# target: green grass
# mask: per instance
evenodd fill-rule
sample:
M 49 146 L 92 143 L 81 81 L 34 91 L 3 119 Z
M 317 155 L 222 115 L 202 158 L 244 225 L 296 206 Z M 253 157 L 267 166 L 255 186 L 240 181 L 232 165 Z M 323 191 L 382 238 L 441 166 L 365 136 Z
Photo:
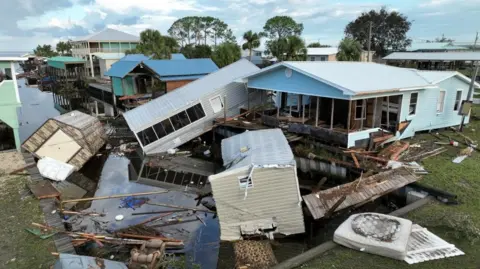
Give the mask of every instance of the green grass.
M 9 177 L 0 175 L 0 239 L 0 268 L 30 269 L 39 268 L 49 268 L 53 263 L 55 259 L 50 253 L 56 251 L 52 239 L 42 240 L 24 230 L 29 227 L 32 222 L 44 223 L 44 219 L 37 199 L 33 197 L 29 197 L 22 200 L 19 193 L 26 188 L 27 177 Z
M 434 269 L 459 268 L 480 268 L 480 250 L 479 246 L 480 240 L 480 152 L 476 152 L 460 164 L 455 164 L 451 161 L 464 146 L 456 148 L 449 146 L 449 150 L 442 154 L 426 159 L 422 163 L 431 174 L 424 176 L 420 183 L 457 194 L 461 205 L 445 205 L 435 201 L 410 213 L 405 217 L 427 228 L 442 238 L 460 248 L 466 255 L 421 263 L 409 266 L 406 262 L 395 260 L 353 250 L 339 246 L 304 265 L 300 268 L 352 268 L 361 269 L 384 268 Z M 465 129 L 464 134 L 480 143 L 480 121 L 472 121 Z M 411 140 L 415 141 L 436 139 L 428 134 L 421 134 Z M 465 141 L 452 131 L 442 131 L 446 134 L 459 141 Z M 472 114 L 480 117 L 480 105 L 473 108 Z

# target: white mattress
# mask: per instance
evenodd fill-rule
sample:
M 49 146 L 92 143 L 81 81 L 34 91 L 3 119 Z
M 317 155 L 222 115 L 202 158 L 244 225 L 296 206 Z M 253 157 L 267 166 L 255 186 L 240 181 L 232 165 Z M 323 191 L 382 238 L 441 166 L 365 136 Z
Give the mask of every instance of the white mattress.
M 400 260 L 404 260 L 407 254 L 407 246 L 412 227 L 412 221 L 383 214 L 373 213 L 362 213 L 350 216 L 347 220 L 340 225 L 335 232 L 333 240 L 337 243 L 350 248 Z

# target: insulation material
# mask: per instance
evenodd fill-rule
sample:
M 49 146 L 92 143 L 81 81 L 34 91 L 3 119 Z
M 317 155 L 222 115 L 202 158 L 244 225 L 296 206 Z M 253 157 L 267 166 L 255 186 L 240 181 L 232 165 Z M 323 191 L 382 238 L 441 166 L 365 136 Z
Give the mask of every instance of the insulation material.
M 412 229 L 408 243 L 407 250 L 407 254 L 404 260 L 409 264 L 413 264 L 433 260 L 456 256 L 464 255 L 464 253 L 453 245 L 445 241 L 421 226 L 414 224 L 412 227 Z
M 70 175 L 75 171 L 75 167 L 69 164 L 62 162 L 56 160 L 48 157 L 44 157 L 38 161 L 37 166 L 41 175 L 46 178 L 56 181 L 64 181 Z
M 350 248 L 400 260 L 404 260 L 407 255 L 407 246 L 411 231 L 412 225 L 412 221 L 387 215 L 374 213 L 363 213 L 352 215 L 335 230 L 333 241 L 337 243 Z

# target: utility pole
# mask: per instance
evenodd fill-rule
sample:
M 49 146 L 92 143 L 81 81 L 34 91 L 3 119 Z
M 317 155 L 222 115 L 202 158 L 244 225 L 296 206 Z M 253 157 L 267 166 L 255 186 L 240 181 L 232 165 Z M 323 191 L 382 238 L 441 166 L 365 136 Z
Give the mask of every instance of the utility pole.
M 371 42 L 371 37 L 372 27 L 372 23 L 370 20 L 369 24 L 369 28 L 368 43 L 367 60 L 367 62 L 370 62 L 370 58 Z
M 472 61 L 472 72 L 474 67 L 475 69 L 475 70 L 472 75 L 468 93 L 466 102 L 468 102 L 471 100 L 475 83 L 476 78 L 479 71 L 480 65 L 479 61 L 478 63 L 477 61 L 476 66 L 475 68 L 475 61 Z M 461 132 L 463 131 L 464 123 L 466 115 L 462 115 L 462 119 L 461 124 L 459 130 Z M 477 42 L 478 40 L 478 31 L 477 31 L 475 40 L 473 48 L 473 51 L 475 51 Z

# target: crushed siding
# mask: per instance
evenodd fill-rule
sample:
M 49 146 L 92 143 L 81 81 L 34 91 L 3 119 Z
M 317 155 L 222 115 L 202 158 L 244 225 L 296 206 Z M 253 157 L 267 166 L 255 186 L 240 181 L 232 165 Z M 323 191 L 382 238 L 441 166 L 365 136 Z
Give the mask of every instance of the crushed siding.
M 249 168 L 224 176 L 218 175 L 215 179 L 210 181 L 212 186 L 213 195 L 215 199 L 220 224 L 221 236 L 221 240 L 232 240 L 240 238 L 240 222 L 265 219 L 275 217 L 278 225 L 277 233 L 286 234 L 293 234 L 305 232 L 302 209 L 300 202 L 295 167 L 287 168 L 256 168 L 252 176 L 253 188 L 248 189 L 247 197 L 244 201 L 245 190 L 239 188 L 238 176 L 246 176 L 249 172 Z

